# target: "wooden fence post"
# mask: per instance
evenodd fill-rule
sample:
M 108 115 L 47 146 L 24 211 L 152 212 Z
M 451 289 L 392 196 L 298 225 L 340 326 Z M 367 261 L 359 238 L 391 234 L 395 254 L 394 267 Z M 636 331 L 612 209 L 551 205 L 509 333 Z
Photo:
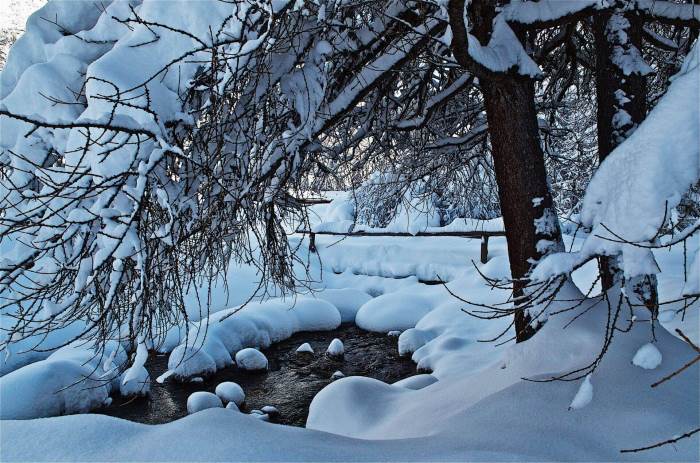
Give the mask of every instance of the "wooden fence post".
M 487 235 L 482 235 L 481 240 L 481 263 L 483 264 L 487 263 L 488 259 L 488 246 L 489 236 Z
M 318 252 L 317 251 L 315 243 L 315 233 L 311 232 L 310 231 L 309 242 L 309 252 L 314 253 Z

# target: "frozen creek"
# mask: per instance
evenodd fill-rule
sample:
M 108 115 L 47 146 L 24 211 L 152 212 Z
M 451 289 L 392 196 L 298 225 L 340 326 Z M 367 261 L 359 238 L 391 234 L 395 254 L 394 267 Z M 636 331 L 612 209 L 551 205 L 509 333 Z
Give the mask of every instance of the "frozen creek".
M 268 370 L 261 372 L 244 371 L 233 366 L 220 370 L 202 382 L 180 383 L 171 380 L 159 385 L 155 379 L 167 369 L 168 354 L 151 354 L 146 364 L 152 379 L 150 398 L 126 399 L 116 395 L 111 405 L 95 412 L 143 423 L 154 424 L 169 422 L 187 415 L 186 403 L 189 395 L 197 390 L 213 392 L 218 384 L 225 381 L 234 381 L 243 387 L 247 398 L 241 409 L 245 413 L 271 404 L 281 412 L 277 422 L 290 425 L 305 426 L 309 406 L 316 393 L 331 382 L 333 373 L 340 370 L 345 376 L 357 375 L 371 377 L 391 384 L 416 373 L 415 364 L 407 357 L 399 357 L 397 349 L 397 338 L 362 330 L 351 324 L 343 324 L 337 330 L 321 332 L 301 332 L 263 351 L 269 360 Z M 339 338 L 345 346 L 344 359 L 329 358 L 325 353 L 329 343 L 335 338 Z M 296 349 L 307 341 L 316 353 L 295 353 Z

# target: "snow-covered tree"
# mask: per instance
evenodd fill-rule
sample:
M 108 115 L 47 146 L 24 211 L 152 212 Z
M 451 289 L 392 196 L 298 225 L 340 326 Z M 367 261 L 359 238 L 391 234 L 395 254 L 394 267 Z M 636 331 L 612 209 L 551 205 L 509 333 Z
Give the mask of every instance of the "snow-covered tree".
M 352 183 L 391 165 L 407 180 L 450 179 L 438 170 L 458 165 L 472 189 L 492 175 L 483 168 L 492 166 L 507 234 L 516 305 L 513 310 L 518 340 L 524 340 L 534 332 L 524 306 L 532 266 L 552 251 L 561 250 L 561 239 L 541 141 L 535 82 L 545 77 L 539 63 L 565 42 L 550 32 L 616 7 L 609 0 L 533 1 L 464 0 L 417 2 L 393 0 L 360 1 L 220 0 L 117 0 L 98 4 L 53 0 L 31 17 L 26 33 L 15 44 L 0 78 L 0 310 L 14 318 L 7 339 L 17 340 L 86 319 L 84 336 L 104 340 L 119 336 L 135 343 L 161 336 L 165 327 L 187 316 L 182 297 L 192 286 L 223 273 L 233 259 L 258 263 L 264 280 L 290 290 L 298 282 L 292 266 L 297 257 L 286 239 L 290 226 L 306 220 L 299 196 L 341 175 L 350 175 Z M 686 4 L 637 0 L 632 4 L 644 14 L 681 21 L 696 21 Z

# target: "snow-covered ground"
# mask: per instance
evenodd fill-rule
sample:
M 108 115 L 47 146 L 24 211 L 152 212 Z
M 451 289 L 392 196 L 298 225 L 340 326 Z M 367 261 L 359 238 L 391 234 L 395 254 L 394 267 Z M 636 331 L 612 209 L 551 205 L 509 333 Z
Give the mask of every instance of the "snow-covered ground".
M 522 379 L 546 378 L 589 364 L 601 346 L 608 307 L 580 307 L 577 312 L 553 317 L 533 340 L 523 344 L 481 342 L 508 330 L 509 319 L 479 320 L 462 313 L 465 304 L 450 296 L 444 286 L 418 283 L 429 274 L 416 263 L 429 262 L 432 270 L 448 281 L 448 287 L 461 297 L 483 303 L 499 303 L 506 295 L 501 291 L 488 289 L 472 264 L 480 254 L 479 240 L 455 238 L 357 238 L 341 240 L 318 236 L 316 244 L 324 267 L 313 265 L 316 291 L 300 298 L 253 304 L 215 325 L 210 325 L 233 311 L 220 311 L 209 317 L 209 340 L 199 352 L 211 354 L 212 368 L 229 363 L 235 351 L 247 346 L 263 346 L 289 335 L 300 318 L 293 311 L 319 312 L 305 322 L 318 321 L 317 329 L 330 329 L 339 324 L 343 305 L 346 319 L 357 311 L 357 323 L 364 328 L 387 332 L 400 329 L 396 347 L 413 357 L 419 368 L 432 371 L 431 376 L 419 375 L 413 383 L 390 385 L 359 376 L 339 379 L 319 393 L 312 404 L 306 430 L 269 424 L 232 409 L 205 410 L 169 424 L 150 426 L 89 414 L 34 420 L 2 421 L 2 461 L 59 459 L 68 460 L 378 460 L 692 460 L 697 456 L 698 436 L 649 452 L 620 454 L 619 449 L 647 445 L 688 431 L 698 426 L 698 365 L 656 389 L 648 387 L 693 357 L 691 348 L 662 329 L 657 329 L 655 345 L 663 356 L 660 366 L 649 370 L 631 363 L 637 351 L 652 340 L 648 322 L 634 322 L 632 332 L 618 334 L 600 366 L 590 378 L 590 402 L 577 409 L 569 408 L 584 380 L 539 383 Z M 489 277 L 507 277 L 504 243 L 498 239 L 491 242 L 489 263 L 475 265 Z M 8 394 L 7 381 L 24 370 L 39 368 L 48 359 L 19 369 L 0 380 L 3 408 L 19 394 L 18 387 Z M 689 311 L 685 321 L 672 320 L 697 340 L 697 309 Z M 671 273 L 662 275 L 660 287 L 662 299 L 679 290 Z M 658 253 L 660 266 L 673 265 L 682 255 L 682 248 Z M 582 289 L 591 284 L 595 268 L 581 268 L 573 277 Z M 240 285 L 236 301 L 255 291 L 255 286 Z M 575 287 L 568 287 L 561 299 L 580 297 Z M 36 403 L 44 403 L 49 390 L 33 396 Z M 587 312 L 568 327 L 562 327 L 579 312 Z M 239 267 L 230 273 L 233 278 L 247 272 Z

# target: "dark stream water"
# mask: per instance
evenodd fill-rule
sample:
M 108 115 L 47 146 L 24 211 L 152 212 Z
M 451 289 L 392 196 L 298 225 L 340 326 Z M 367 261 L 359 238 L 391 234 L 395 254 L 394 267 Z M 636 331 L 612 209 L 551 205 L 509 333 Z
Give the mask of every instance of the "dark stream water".
M 247 412 L 269 405 L 276 407 L 280 413 L 280 417 L 271 417 L 274 421 L 288 425 L 305 426 L 309 406 L 315 394 L 332 381 L 330 376 L 338 370 L 348 376 L 357 375 L 370 377 L 391 383 L 417 373 L 415 365 L 408 357 L 399 357 L 397 347 L 397 338 L 378 333 L 364 331 L 351 324 L 345 324 L 335 330 L 327 332 L 302 332 L 263 351 L 268 358 L 269 368 L 264 372 L 253 372 L 241 370 L 234 366 L 220 370 L 202 382 L 181 383 L 169 380 L 160 385 L 154 380 L 167 370 L 168 354 L 151 354 L 146 365 L 152 379 L 151 394 L 148 398 L 126 399 L 116 394 L 111 405 L 95 412 L 143 423 L 155 424 L 169 422 L 187 415 L 186 404 L 188 396 L 195 391 L 206 391 L 213 392 L 218 384 L 225 381 L 237 382 L 244 390 L 247 398 L 240 410 Z M 345 355 L 343 359 L 330 358 L 324 353 L 333 338 L 339 338 L 345 345 Z M 304 342 L 310 343 L 315 353 L 296 354 L 295 350 Z

